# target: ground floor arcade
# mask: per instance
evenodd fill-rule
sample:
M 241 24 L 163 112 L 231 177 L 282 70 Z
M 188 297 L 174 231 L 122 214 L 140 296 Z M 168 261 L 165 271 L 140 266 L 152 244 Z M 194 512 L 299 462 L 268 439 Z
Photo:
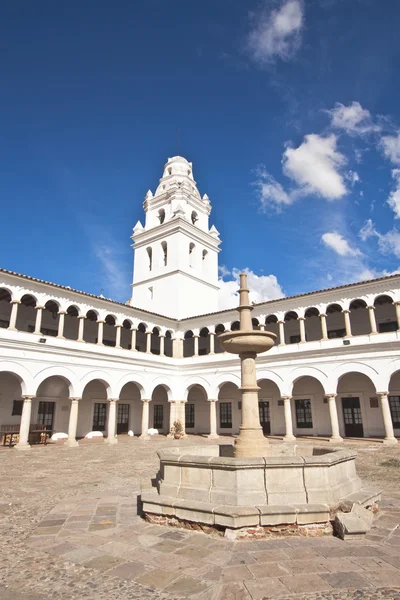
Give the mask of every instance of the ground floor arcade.
M 90 432 L 101 432 L 109 443 L 117 443 L 118 436 L 131 432 L 136 436 L 147 437 L 149 428 L 157 429 L 160 434 L 168 434 L 175 420 L 180 420 L 186 434 L 206 435 L 215 438 L 221 435 L 234 435 L 238 433 L 241 420 L 241 399 L 237 381 L 220 380 L 213 394 L 196 380 L 188 381 L 182 395 L 177 399 L 167 384 L 158 383 L 149 394 L 134 380 L 123 383 L 118 394 L 112 393 L 107 381 L 97 378 L 86 381 L 81 394 L 71 393 L 71 385 L 65 376 L 54 375 L 42 381 L 34 394 L 27 394 L 20 376 L 11 372 L 0 372 L 0 429 L 5 432 L 10 426 L 19 428 L 18 448 L 29 447 L 29 435 L 33 425 L 42 425 L 49 431 L 68 434 L 67 444 L 73 446 Z M 391 375 L 388 390 L 379 391 L 367 375 L 357 372 L 348 372 L 339 378 L 335 392 L 327 394 L 321 382 L 310 376 L 302 376 L 293 382 L 290 394 L 283 395 L 276 382 L 269 379 L 259 379 L 259 402 L 260 422 L 266 435 L 281 436 L 288 440 L 301 436 L 325 436 L 339 443 L 343 437 L 382 437 L 386 443 L 396 443 L 396 437 L 400 437 L 400 370 Z

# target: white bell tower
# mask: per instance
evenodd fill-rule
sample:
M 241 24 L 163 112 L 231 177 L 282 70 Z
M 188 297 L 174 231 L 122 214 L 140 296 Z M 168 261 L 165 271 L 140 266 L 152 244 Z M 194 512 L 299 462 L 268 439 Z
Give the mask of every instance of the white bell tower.
M 218 256 L 220 240 L 218 232 L 214 226 L 209 228 L 210 201 L 206 194 L 201 198 L 193 178 L 192 165 L 184 157 L 176 156 L 167 160 L 162 177 L 154 195 L 148 190 L 143 204 L 145 213 L 145 226 L 138 222 L 134 228 L 132 238 L 135 253 L 131 305 L 177 319 L 218 311 Z

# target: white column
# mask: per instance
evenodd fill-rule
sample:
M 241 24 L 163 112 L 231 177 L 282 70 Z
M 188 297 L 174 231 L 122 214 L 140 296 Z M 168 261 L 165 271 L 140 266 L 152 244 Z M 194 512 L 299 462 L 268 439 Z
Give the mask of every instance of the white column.
M 151 338 L 152 332 L 150 331 L 146 331 L 146 353 L 151 353 Z
M 215 332 L 209 332 L 209 345 L 210 349 L 209 354 L 214 354 L 215 352 Z
M 81 398 L 70 398 L 71 402 L 69 421 L 68 432 L 68 438 L 65 442 L 65 445 L 69 447 L 78 447 L 79 445 L 76 439 L 76 435 L 78 420 L 79 400 L 80 402 Z
M 291 396 L 283 396 L 284 405 L 284 409 L 285 425 L 286 433 L 284 437 L 284 441 L 292 441 L 296 439 L 293 433 L 292 411 L 291 410 Z
M 121 337 L 122 325 L 118 324 L 120 325 L 115 325 L 116 331 L 116 348 L 121 348 Z
M 298 319 L 300 327 L 300 342 L 302 343 L 306 342 L 305 327 L 305 318 L 303 317 L 298 317 Z
M 132 351 L 136 351 L 136 329 L 133 327 L 132 326 L 131 333 L 131 349 Z
M 31 414 L 32 400 L 35 396 L 23 396 L 24 401 L 23 406 L 21 418 L 19 436 L 19 442 L 15 445 L 15 449 L 20 450 L 29 450 L 30 448 L 29 441 L 28 443 L 31 418 Z
M 343 309 L 345 326 L 346 333 L 346 337 L 352 337 L 351 325 L 350 318 L 350 310 L 346 309 L 344 311 Z
M 42 335 L 41 334 L 42 312 L 44 308 L 44 306 L 40 306 L 40 305 L 35 307 L 37 311 L 36 317 L 35 328 L 34 333 L 38 335 Z
M 285 345 L 285 338 L 284 325 L 284 321 L 278 321 L 279 331 L 279 344 L 280 346 Z
M 173 401 L 169 401 L 169 433 L 168 431 L 167 437 L 172 437 L 174 436 L 170 433 L 173 427 L 174 422 L 177 418 L 177 405 L 176 401 L 172 400 Z
M 398 331 L 400 331 L 400 302 L 395 302 L 394 305 L 395 305 L 396 315 L 398 327 Z
M 382 412 L 384 424 L 385 432 L 384 444 L 389 445 L 393 445 L 397 444 L 397 440 L 394 435 L 393 424 L 390 409 L 388 396 L 388 392 L 382 392 L 378 393 L 381 403 Z
M 193 337 L 194 339 L 194 356 L 198 356 L 199 354 L 199 337 L 198 335 L 194 335 Z
M 217 439 L 220 437 L 217 433 L 217 400 L 213 399 L 209 399 L 209 408 L 210 414 L 209 412 L 210 422 L 210 433 L 208 436 L 209 439 Z
M 59 316 L 58 331 L 57 337 L 60 338 L 64 338 L 64 323 L 66 311 L 60 311 L 58 312 Z
M 266 329 L 264 324 L 260 324 L 259 326 L 259 330 L 261 331 L 265 331 Z
M 165 337 L 164 335 L 160 335 L 160 355 L 163 356 L 165 355 L 164 347 L 165 343 Z
M 376 321 L 375 314 L 375 307 L 373 306 L 368 306 L 369 317 L 371 330 L 371 334 L 378 334 Z
M 176 358 L 183 358 L 183 340 L 179 338 L 174 338 L 173 341 L 173 357 Z
M 326 321 L 327 315 L 323 313 L 322 313 L 318 316 L 320 316 L 321 327 L 322 335 L 322 340 L 328 340 L 327 323 Z
M 331 436 L 330 441 L 337 443 L 341 442 L 344 440 L 340 435 L 339 429 L 339 425 L 336 401 L 336 393 L 327 395 L 329 410 L 331 426 L 332 435 Z
M 97 323 L 98 323 L 98 327 L 97 344 L 102 345 L 103 343 L 103 326 L 105 321 L 101 320 L 98 320 Z
M 146 440 L 150 439 L 150 437 L 148 433 L 149 425 L 149 406 L 150 400 L 146 399 L 142 400 L 142 417 L 141 432 L 140 439 L 144 439 Z
M 18 300 L 14 300 L 10 302 L 12 306 L 11 311 L 10 320 L 8 328 L 10 330 L 16 330 L 16 323 L 18 311 L 18 307 L 20 303 L 20 301 Z
M 114 444 L 118 443 L 116 435 L 116 410 L 118 399 L 109 399 L 109 408 L 107 434 L 107 438 L 105 441 L 109 444 Z
M 185 409 L 186 403 L 185 401 L 178 402 L 179 406 L 179 420 L 181 421 L 182 429 L 182 437 L 187 437 L 186 430 L 186 413 Z
M 78 337 L 77 341 L 82 342 L 84 342 L 84 324 L 86 317 L 87 316 L 78 316 L 79 323 L 78 330 Z

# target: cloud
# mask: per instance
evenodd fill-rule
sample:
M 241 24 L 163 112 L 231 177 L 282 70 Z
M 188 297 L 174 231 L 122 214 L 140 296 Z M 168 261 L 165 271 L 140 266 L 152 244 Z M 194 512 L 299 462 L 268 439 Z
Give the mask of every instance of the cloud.
M 395 227 L 384 234 L 379 233 L 371 219 L 368 219 L 359 233 L 361 239 L 364 241 L 373 237 L 377 237 L 379 251 L 383 254 L 392 254 L 398 258 L 400 258 L 400 233 Z
M 395 137 L 390 135 L 381 137 L 381 147 L 386 158 L 390 159 L 393 164 L 400 165 L 400 129 Z
M 259 276 L 249 269 L 244 269 L 248 276 L 248 284 L 250 292 L 250 300 L 256 303 L 284 297 L 284 294 L 278 281 L 275 275 L 263 275 Z M 238 296 L 240 270 L 235 268 L 230 272 L 224 274 L 224 276 L 230 275 L 231 279 L 227 281 L 220 279 L 219 282 L 220 287 L 219 298 L 219 309 L 222 310 L 237 307 L 239 303 L 239 294 Z
M 380 126 L 373 123 L 369 110 L 363 108 L 359 102 L 353 101 L 350 105 L 346 106 L 338 102 L 333 109 L 326 111 L 331 117 L 331 124 L 333 128 L 344 130 L 349 135 L 361 135 L 380 131 Z
M 315 134 L 310 134 L 305 136 L 303 143 L 297 148 L 288 147 L 283 154 L 283 172 L 297 184 L 301 194 L 311 194 L 320 196 L 330 200 L 338 199 L 344 196 L 347 192 L 343 177 L 340 170 L 347 162 L 346 157 L 336 149 L 337 140 L 336 136 L 332 134 L 326 137 Z
M 400 169 L 393 169 L 392 172 L 392 177 L 394 178 L 396 185 L 395 189 L 390 193 L 388 198 L 387 203 L 394 212 L 395 214 L 395 219 L 400 219 Z
M 283 206 L 291 204 L 294 199 L 293 195 L 286 192 L 281 184 L 275 180 L 275 179 L 272 175 L 268 173 L 265 167 L 259 167 L 256 172 L 258 177 L 254 184 L 258 188 L 259 194 L 259 199 L 261 210 L 266 211 L 267 207 L 273 206 L 279 211 Z
M 321 239 L 324 244 L 329 248 L 335 251 L 338 255 L 343 256 L 361 256 L 362 254 L 359 249 L 351 247 L 349 243 L 343 236 L 336 232 L 327 232 L 322 235 Z
M 271 11 L 265 10 L 260 14 L 254 15 L 258 20 L 253 30 L 249 32 L 248 41 L 248 46 L 252 59 L 259 64 L 264 65 L 272 62 L 277 59 L 288 60 L 293 56 L 300 46 L 301 42 L 301 34 L 304 24 L 304 19 L 303 4 L 302 0 L 286 0 L 279 8 Z
M 130 297 L 130 283 L 127 277 L 126 271 L 122 268 L 118 250 L 113 246 L 105 244 L 95 244 L 93 247 L 94 253 L 102 268 L 103 276 L 100 280 L 104 286 L 104 294 L 112 298 L 112 299 L 124 302 Z

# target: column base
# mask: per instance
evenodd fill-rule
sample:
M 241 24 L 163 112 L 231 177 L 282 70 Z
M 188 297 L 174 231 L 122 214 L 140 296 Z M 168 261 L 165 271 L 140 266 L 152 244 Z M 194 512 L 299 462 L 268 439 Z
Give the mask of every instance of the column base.
M 291 434 L 288 434 L 284 436 L 283 439 L 284 442 L 292 442 L 296 441 L 296 437 L 295 436 Z
M 328 441 L 330 443 L 343 443 L 344 440 L 343 439 L 341 436 L 331 436 Z
M 108 438 L 108 437 L 104 439 L 104 442 L 110 445 L 118 444 L 118 442 L 117 438 Z
M 147 440 L 147 441 L 151 439 L 151 436 L 148 434 L 141 434 L 139 437 L 139 439 L 143 440 Z
M 15 450 L 22 451 L 31 450 L 31 447 L 29 443 L 22 444 L 18 442 L 14 447 Z
M 238 438 L 235 441 L 233 453 L 235 458 L 256 457 L 261 457 L 268 453 L 270 449 L 270 445 L 268 439 L 264 437 L 261 427 L 257 428 L 241 428 Z
M 211 433 L 207 435 L 207 438 L 210 439 L 219 439 L 220 436 L 218 434 L 214 433 Z
M 396 445 L 398 442 L 399 441 L 395 438 L 386 438 L 383 440 L 383 444 L 386 445 Z
M 79 447 L 79 444 L 77 440 L 75 439 L 68 439 L 64 442 L 64 446 L 71 447 Z
M 6 328 L 10 331 L 18 331 L 16 327 L 8 327 Z

